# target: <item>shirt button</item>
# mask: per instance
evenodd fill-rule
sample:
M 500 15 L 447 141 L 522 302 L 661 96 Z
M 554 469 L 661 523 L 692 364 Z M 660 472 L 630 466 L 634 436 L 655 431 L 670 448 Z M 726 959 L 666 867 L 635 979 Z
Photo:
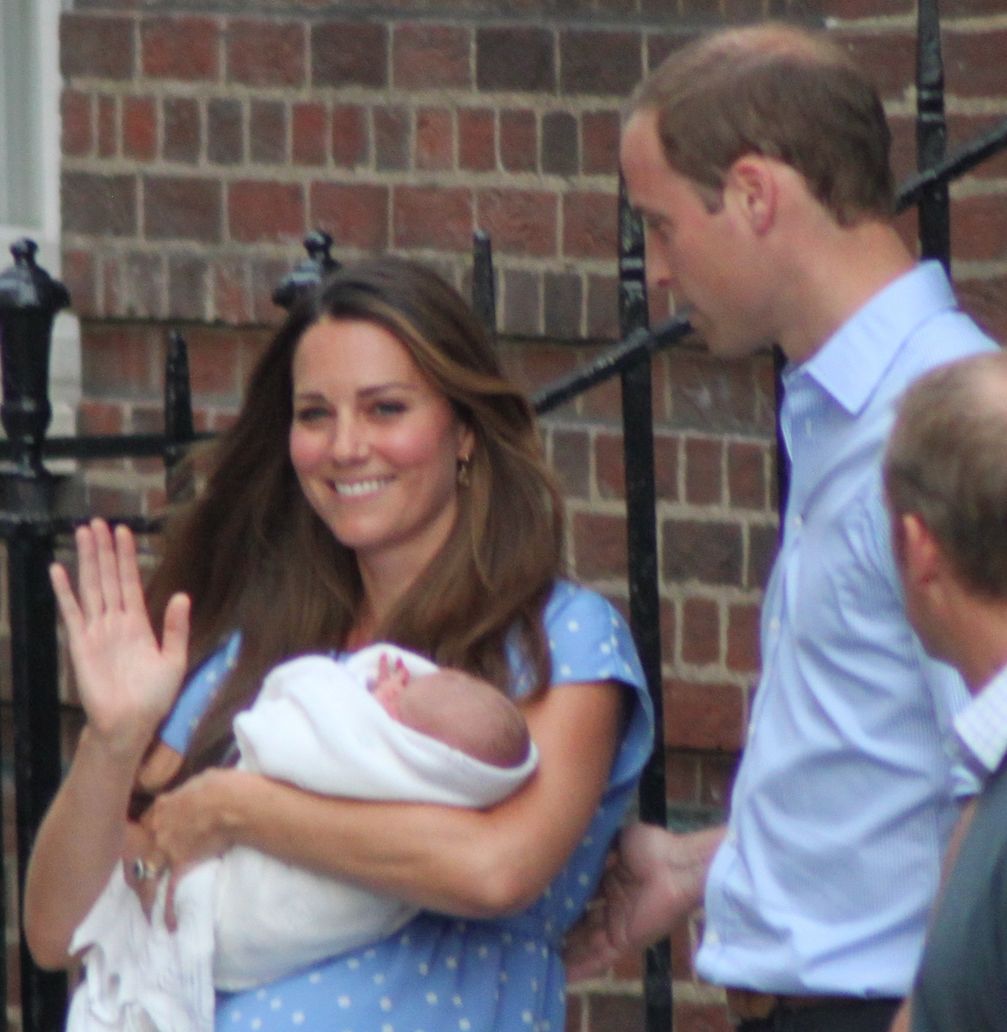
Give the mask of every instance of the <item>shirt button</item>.
M 711 945 L 718 945 L 720 941 L 719 934 L 713 929 L 707 926 L 705 933 L 705 940 Z
M 768 627 L 769 631 L 774 635 L 779 634 L 781 627 L 781 620 L 777 617 L 772 617 L 769 622 Z

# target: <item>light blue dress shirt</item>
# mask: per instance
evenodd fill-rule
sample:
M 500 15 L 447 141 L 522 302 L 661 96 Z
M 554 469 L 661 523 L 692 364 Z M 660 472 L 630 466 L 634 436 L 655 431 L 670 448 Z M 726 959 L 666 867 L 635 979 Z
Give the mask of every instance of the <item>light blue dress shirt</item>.
M 714 860 L 707 884 L 705 933 L 697 961 L 699 974 L 716 983 L 784 993 L 901 996 L 909 990 L 922 947 L 928 911 L 938 884 L 941 856 L 958 812 L 956 796 L 970 787 L 954 768 L 953 717 L 969 697 L 954 671 L 927 658 L 905 619 L 900 583 L 891 553 L 879 466 L 898 398 L 911 381 L 937 365 L 996 346 L 956 307 L 950 284 L 938 263 L 926 263 L 896 280 L 873 298 L 808 360 L 785 370 L 782 428 L 792 470 L 782 543 L 766 592 L 761 623 L 762 671 L 732 801 L 727 835 Z
M 966 764 L 971 761 L 980 780 L 984 782 L 1001 766 L 1007 753 L 1007 666 L 992 678 L 956 717 L 954 723 L 963 750 Z

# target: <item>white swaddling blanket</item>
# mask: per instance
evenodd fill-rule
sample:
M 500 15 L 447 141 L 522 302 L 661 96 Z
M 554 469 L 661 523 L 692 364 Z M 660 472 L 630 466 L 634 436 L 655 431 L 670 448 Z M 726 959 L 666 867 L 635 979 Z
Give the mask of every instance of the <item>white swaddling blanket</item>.
M 233 847 L 219 859 L 202 864 L 180 880 L 175 893 L 179 928 L 174 936 L 163 927 L 163 900 L 148 921 L 118 865 L 102 895 L 74 934 L 71 951 L 85 949 L 85 979 L 74 995 L 67 1032 L 102 1032 L 111 1028 L 149 1032 L 211 1032 L 213 1025 L 213 988 L 238 989 L 271 981 L 307 965 L 389 935 L 415 915 L 416 907 L 300 868 L 246 847 Z M 377 643 L 341 661 L 313 654 L 280 664 L 268 674 L 254 706 L 234 719 L 240 755 L 238 767 L 291 783 L 312 792 L 360 799 L 408 801 L 482 808 L 504 799 L 528 778 L 538 763 L 534 743 L 520 767 L 504 768 L 488 765 L 394 720 L 369 693 L 381 656 L 401 660 L 415 676 L 437 670 L 429 661 L 391 645 Z M 181 990 L 191 998 L 174 1009 L 159 1000 Z M 118 1013 L 118 1024 L 106 1023 Z M 147 1007 L 148 995 L 158 1005 Z

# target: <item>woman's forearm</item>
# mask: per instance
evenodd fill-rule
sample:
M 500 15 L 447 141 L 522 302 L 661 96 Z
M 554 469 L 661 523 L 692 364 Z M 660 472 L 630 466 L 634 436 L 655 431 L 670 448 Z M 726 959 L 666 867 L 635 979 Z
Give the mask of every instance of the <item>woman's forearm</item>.
M 156 802 L 144 822 L 177 869 L 239 843 L 300 866 L 387 893 L 424 907 L 465 916 L 489 916 L 515 910 L 537 898 L 572 853 L 595 812 L 611 767 L 621 714 L 621 689 L 605 684 L 585 684 L 554 690 L 524 709 L 541 758 L 538 770 L 524 787 L 507 800 L 487 811 L 415 804 L 361 802 L 316 795 L 240 770 L 208 771 Z
M 416 804 L 378 803 L 315 796 L 273 781 L 249 788 L 249 804 L 234 814 L 234 840 L 294 863 L 400 898 L 422 907 L 470 917 L 489 917 L 520 909 L 538 897 L 566 858 L 572 836 L 549 837 L 544 830 L 535 842 L 520 832 L 521 819 L 510 816 L 509 808 L 518 804 L 516 799 L 488 812 Z
M 132 533 L 121 524 L 113 532 L 103 520 L 97 519 L 75 531 L 78 561 L 78 588 L 75 594 L 66 569 L 58 563 L 50 568 L 51 584 L 67 634 L 67 643 L 80 701 L 87 718 L 71 768 L 39 830 L 26 874 L 24 922 L 28 944 L 40 966 L 54 967 L 65 964 L 72 934 L 104 887 L 115 864 L 120 861 L 126 836 L 128 803 L 139 768 L 155 730 L 175 700 L 187 665 L 189 599 L 178 593 L 166 606 L 160 640 L 155 634 L 146 610 Z
M 26 874 L 24 909 L 25 934 L 30 949 L 38 965 L 48 968 L 63 967 L 69 962 L 68 949 L 73 932 L 93 905 L 123 853 L 127 831 L 126 813 L 139 757 L 112 752 L 85 727 L 68 774 L 39 829 Z

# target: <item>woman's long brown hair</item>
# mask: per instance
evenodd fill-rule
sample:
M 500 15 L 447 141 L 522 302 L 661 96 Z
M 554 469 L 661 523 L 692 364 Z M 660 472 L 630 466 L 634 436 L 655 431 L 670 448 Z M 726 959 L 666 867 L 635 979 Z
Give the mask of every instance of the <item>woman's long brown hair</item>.
M 467 485 L 458 488 L 458 515 L 451 535 L 377 632 L 377 637 L 424 654 L 439 664 L 468 670 L 507 690 L 511 680 L 508 650 L 515 649 L 530 666 L 539 689 L 549 683 L 549 654 L 540 616 L 562 562 L 562 502 L 546 463 L 528 399 L 504 376 L 486 334 L 461 297 L 429 268 L 399 259 L 382 257 L 342 269 L 296 306 L 256 365 L 237 421 L 215 444 L 207 482 L 197 501 L 169 522 L 161 562 L 148 587 L 149 612 L 159 616 L 172 592 L 187 591 L 193 602 L 189 669 L 194 669 L 235 630 L 242 632 L 241 656 L 193 735 L 181 776 L 220 762 L 232 742 L 232 717 L 253 703 L 265 672 L 277 662 L 308 651 L 342 650 L 354 625 L 363 592 L 355 555 L 337 541 L 306 502 L 289 458 L 288 437 L 292 416 L 292 361 L 304 331 L 322 318 L 367 320 L 394 334 L 475 435 Z

